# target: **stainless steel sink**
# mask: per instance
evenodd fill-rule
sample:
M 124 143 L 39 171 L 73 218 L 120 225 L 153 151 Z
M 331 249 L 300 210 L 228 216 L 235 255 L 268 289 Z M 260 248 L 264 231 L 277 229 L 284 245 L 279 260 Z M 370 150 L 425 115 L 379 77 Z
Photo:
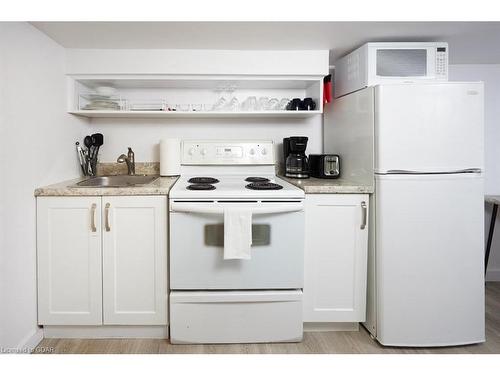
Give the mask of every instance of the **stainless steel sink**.
M 149 184 L 158 178 L 158 176 L 142 175 L 117 175 L 115 176 L 100 176 L 91 178 L 77 183 L 75 186 L 80 187 L 130 187 Z

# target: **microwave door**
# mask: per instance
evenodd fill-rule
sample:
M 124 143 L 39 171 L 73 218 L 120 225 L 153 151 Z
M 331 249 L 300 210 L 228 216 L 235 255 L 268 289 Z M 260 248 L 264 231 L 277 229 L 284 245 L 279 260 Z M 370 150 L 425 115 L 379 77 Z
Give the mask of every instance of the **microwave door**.
M 425 77 L 428 73 L 427 65 L 428 57 L 428 51 L 424 47 L 419 49 L 376 49 L 376 75 L 379 77 Z

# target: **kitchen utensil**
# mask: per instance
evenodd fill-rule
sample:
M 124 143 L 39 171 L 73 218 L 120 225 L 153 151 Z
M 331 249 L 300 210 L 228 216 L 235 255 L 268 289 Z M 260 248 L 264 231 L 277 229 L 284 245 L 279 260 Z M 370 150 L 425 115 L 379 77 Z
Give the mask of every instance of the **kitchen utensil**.
M 93 152 L 91 156 L 92 159 L 97 159 L 97 154 L 99 150 L 100 146 L 104 145 L 103 144 L 103 135 L 100 133 L 96 133 L 91 135 L 93 150 Z
M 91 150 L 90 159 L 92 166 L 93 170 L 96 171 L 97 167 L 97 158 L 100 147 L 103 145 L 103 135 L 100 133 L 96 133 L 91 135 L 92 142 L 92 146 Z
M 84 144 L 87 150 L 87 156 L 90 160 L 91 156 L 92 140 L 92 137 L 88 135 L 84 139 Z
M 83 174 L 86 175 L 85 162 L 85 157 L 82 149 L 79 142 L 77 142 L 75 143 L 77 152 L 78 160 L 80 164 Z
M 91 136 L 85 136 L 84 140 L 84 144 L 87 149 L 88 151 L 92 145 L 92 140 Z

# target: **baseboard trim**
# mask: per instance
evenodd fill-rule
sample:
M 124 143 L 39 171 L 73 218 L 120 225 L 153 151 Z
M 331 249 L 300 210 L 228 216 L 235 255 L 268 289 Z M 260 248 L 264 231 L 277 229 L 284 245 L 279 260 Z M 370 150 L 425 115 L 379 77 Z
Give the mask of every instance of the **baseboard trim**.
M 305 322 L 303 327 L 305 332 L 331 331 L 359 331 L 359 323 L 355 322 Z
M 36 329 L 24 338 L 12 353 L 24 354 L 28 354 L 31 353 L 42 340 L 44 336 L 43 335 L 43 330 L 37 327 Z
M 104 338 L 152 338 L 165 339 L 169 337 L 168 325 L 163 326 L 44 326 L 44 337 L 47 338 Z
M 498 268 L 490 268 L 487 270 L 486 277 L 486 281 L 500 281 L 500 269 Z

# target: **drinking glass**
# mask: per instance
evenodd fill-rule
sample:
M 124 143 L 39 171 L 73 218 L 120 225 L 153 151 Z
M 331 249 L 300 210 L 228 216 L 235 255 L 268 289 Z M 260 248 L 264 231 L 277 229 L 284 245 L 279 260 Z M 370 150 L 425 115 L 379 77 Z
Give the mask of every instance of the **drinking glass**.
M 264 96 L 259 98 L 257 108 L 258 106 L 258 110 L 263 111 L 265 111 L 269 109 L 269 98 Z
M 278 106 L 278 110 L 286 110 L 286 108 L 290 100 L 289 98 L 285 98 L 281 99 Z
M 268 110 L 279 110 L 279 102 L 277 98 L 270 98 L 268 104 Z
M 175 110 L 178 111 L 185 112 L 190 110 L 190 104 L 176 104 L 175 106 Z
M 241 105 L 241 110 L 244 111 L 254 111 L 256 110 L 257 102 L 257 98 L 254 96 L 250 96 L 246 98 Z
M 239 108 L 239 102 L 237 98 L 236 97 L 232 97 L 230 101 L 224 106 L 224 109 L 227 111 L 237 111 Z
M 227 101 L 224 97 L 220 97 L 214 104 L 212 107 L 212 110 L 215 111 L 221 111 L 227 103 Z

